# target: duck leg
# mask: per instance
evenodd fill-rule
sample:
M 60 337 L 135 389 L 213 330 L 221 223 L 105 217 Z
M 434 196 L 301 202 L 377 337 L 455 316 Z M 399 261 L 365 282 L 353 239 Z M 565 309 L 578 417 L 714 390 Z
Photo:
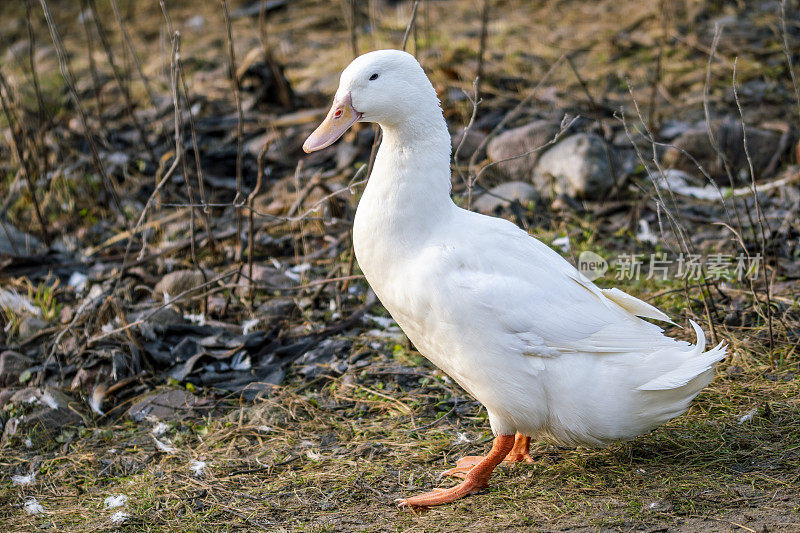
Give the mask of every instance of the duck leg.
M 531 438 L 516 432 L 514 444 L 509 454 L 505 457 L 504 462 L 513 463 L 523 462 L 530 463 L 534 461 L 529 454 L 529 447 Z M 455 467 L 442 472 L 441 476 L 449 476 L 464 479 L 469 471 L 475 466 L 479 464 L 487 456 L 465 456 L 458 460 Z
M 449 503 L 486 487 L 490 476 L 495 467 L 502 462 L 514 446 L 514 435 L 501 435 L 495 437 L 491 451 L 469 470 L 460 484 L 447 489 L 439 489 L 411 497 L 398 500 L 399 507 L 429 507 Z
M 532 463 L 533 460 L 529 454 L 530 438 L 519 433 L 516 433 L 515 440 L 513 447 L 504 461 L 511 463 L 516 463 L 521 462 Z

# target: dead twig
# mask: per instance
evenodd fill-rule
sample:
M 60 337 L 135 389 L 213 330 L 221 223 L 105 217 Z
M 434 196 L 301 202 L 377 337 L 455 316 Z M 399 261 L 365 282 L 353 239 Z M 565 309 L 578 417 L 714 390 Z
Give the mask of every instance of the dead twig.
M 401 50 L 405 50 L 408 42 L 409 37 L 411 33 L 412 29 L 415 25 L 417 14 L 418 9 L 420 2 L 419 0 L 415 0 L 412 8 L 412 12 L 402 40 L 401 46 Z
M 786 0 L 781 0 L 781 12 L 780 21 L 783 50 L 792 82 L 795 98 L 796 110 L 800 120 L 800 86 L 799 86 L 793 64 L 791 50 L 788 40 L 788 34 L 786 24 Z
M 69 63 L 67 54 L 60 36 L 54 23 L 46 0 L 40 0 L 45 17 L 57 54 L 61 73 L 68 87 L 69 93 L 78 112 L 92 156 L 94 165 L 101 177 L 106 190 L 111 197 L 118 212 L 123 213 L 122 207 L 117 189 L 117 185 L 106 171 L 99 154 L 97 145 L 88 122 L 86 112 L 76 90 L 73 75 Z
M 768 225 L 764 218 L 758 194 L 756 188 L 756 179 L 752 161 L 749 150 L 746 126 L 737 88 L 736 77 L 736 70 L 738 58 L 734 60 L 732 79 L 732 86 L 735 102 L 739 113 L 741 126 L 742 126 L 743 145 L 748 166 L 751 186 L 755 205 L 756 217 L 758 221 L 760 233 L 760 251 L 762 259 L 761 264 L 762 269 L 765 280 L 765 286 L 766 314 L 769 338 L 769 359 L 771 367 L 775 367 L 774 352 L 774 341 L 773 320 L 771 300 L 771 283 L 767 271 L 766 241 L 767 237 L 764 224 Z
M 95 0 L 88 0 L 89 2 L 93 20 L 97 29 L 100 40 L 116 83 L 119 88 L 125 104 L 125 111 L 138 133 L 142 144 L 150 160 L 155 168 L 158 164 L 158 160 L 153 149 L 148 140 L 143 126 L 135 113 L 135 105 L 130 94 L 129 87 L 122 75 L 114 59 L 114 53 L 112 50 L 104 27 L 97 16 L 96 4 Z
M 237 140 L 236 163 L 236 195 L 233 202 L 236 207 L 237 244 L 236 253 L 236 259 L 241 261 L 242 247 L 243 214 L 240 204 L 244 203 L 242 196 L 243 185 L 242 180 L 243 132 L 244 119 L 241 99 L 239 78 L 236 74 L 237 70 L 230 15 L 227 0 L 220 0 L 225 23 L 229 66 L 229 71 L 232 83 L 237 114 Z
M 130 55 L 133 59 L 138 73 L 142 81 L 148 95 L 151 104 L 155 109 L 157 105 L 156 95 L 153 90 L 149 79 L 144 72 L 139 58 L 126 27 L 124 19 L 119 10 L 116 0 L 109 0 L 116 21 L 118 25 L 124 41 Z
M 50 240 L 48 229 L 38 197 L 35 185 L 36 180 L 34 174 L 33 163 L 30 158 L 26 158 L 22 147 L 18 135 L 24 135 L 24 127 L 21 123 L 9 104 L 11 96 L 8 85 L 2 71 L 0 71 L 0 104 L 11 128 L 11 143 L 18 158 L 21 170 L 25 178 L 40 228 L 43 239 L 49 246 Z M 29 149 L 31 153 L 35 152 L 35 143 L 31 140 Z
M 476 73 L 476 78 L 479 80 L 483 78 L 484 61 L 488 35 L 488 24 L 490 9 L 490 0 L 483 0 L 481 12 L 481 21 L 479 42 L 478 55 L 478 63 Z

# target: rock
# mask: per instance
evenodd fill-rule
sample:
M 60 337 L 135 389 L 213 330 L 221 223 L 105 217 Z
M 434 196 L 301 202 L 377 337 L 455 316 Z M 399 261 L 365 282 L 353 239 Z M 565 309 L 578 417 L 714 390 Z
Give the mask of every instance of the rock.
M 539 120 L 524 126 L 505 131 L 490 141 L 486 148 L 488 157 L 493 161 L 499 161 L 523 154 L 544 145 L 555 137 L 560 129 L 560 123 L 544 120 Z M 530 181 L 534 168 L 542 153 L 538 151 L 525 156 L 500 163 L 495 167 L 509 179 L 519 181 Z
M 305 376 L 310 379 L 313 379 L 319 375 L 326 372 L 344 373 L 347 369 L 346 355 L 350 345 L 348 341 L 340 339 L 326 339 L 314 348 L 304 353 L 295 363 L 298 367 L 297 372 Z
M 473 128 L 469 130 L 459 152 L 459 161 L 468 161 L 480 147 L 487 137 L 486 134 Z M 453 155 L 454 155 L 464 137 L 466 128 L 462 128 L 451 136 Z M 481 157 L 480 153 L 477 157 Z
M 269 266 L 254 264 L 253 267 L 252 280 L 258 288 L 269 290 L 272 289 L 282 289 L 294 286 L 296 282 L 279 270 L 273 267 Z M 249 294 L 250 280 L 243 275 L 238 282 L 239 286 L 236 290 L 237 294 L 242 297 Z M 246 266 L 243 273 L 249 276 L 249 270 Z
M 133 316 L 133 320 L 144 319 L 149 323 L 163 326 L 171 324 L 181 324 L 185 322 L 184 317 L 175 310 L 170 307 L 164 307 L 154 312 L 150 309 L 147 309 Z M 153 313 L 152 316 L 149 315 Z
M 0 255 L 4 255 L 14 257 L 25 257 L 45 252 L 41 242 L 35 237 L 18 229 L 5 221 L 0 227 Z
M 0 385 L 4 386 L 18 384 L 20 376 L 25 370 L 35 364 L 34 360 L 22 354 L 10 350 L 0 353 Z
M 3 442 L 15 435 L 24 435 L 34 441 L 52 441 L 58 434 L 62 427 L 75 424 L 82 420 L 75 409 L 78 404 L 73 398 L 56 389 L 50 388 L 41 389 L 31 387 L 15 392 L 8 401 L 23 411 L 30 411 L 10 419 L 6 425 L 3 436 Z
M 535 202 L 539 200 L 539 194 L 535 187 L 528 183 L 517 181 L 511 181 L 499 185 L 480 195 L 473 203 L 472 207 L 477 211 L 488 214 L 494 214 L 496 209 L 500 207 L 506 207 L 513 201 L 519 201 L 522 205 L 526 205 L 531 202 Z
M 11 398 L 16 392 L 12 389 L 5 388 L 0 390 L 0 411 L 2 411 L 9 402 Z
M 21 340 L 25 340 L 35 335 L 44 329 L 49 325 L 48 322 L 38 317 L 29 315 L 24 317 L 19 324 L 19 337 Z
M 151 416 L 161 420 L 179 420 L 198 411 L 208 411 L 211 406 L 209 400 L 201 399 L 186 390 L 178 389 L 162 390 L 149 395 L 137 402 L 129 408 L 127 413 L 129 417 L 136 421 L 141 421 Z
M 295 302 L 293 300 L 286 298 L 274 298 L 267 301 L 258 307 L 256 311 L 256 316 L 263 318 L 268 325 L 275 321 L 280 320 L 289 315 L 295 310 L 296 306 Z
M 731 186 L 722 160 L 717 154 L 709 139 L 707 130 L 704 124 L 684 132 L 674 140 L 671 147 L 667 149 L 662 158 L 665 167 L 676 169 L 695 175 L 701 174 L 696 165 L 683 151 L 692 156 L 716 182 L 722 185 Z M 744 148 L 742 125 L 738 118 L 729 117 L 720 121 L 712 121 L 711 127 L 721 152 L 727 160 L 734 179 L 734 185 L 743 185 L 750 182 L 749 166 Z M 756 180 L 764 179 L 766 171 L 774 172 L 775 168 L 769 168 L 773 157 L 780 148 L 781 132 L 747 127 L 747 141 Z
M 553 193 L 556 195 L 565 194 L 570 197 L 584 199 L 601 199 L 612 187 L 614 182 L 611 170 L 611 166 L 603 139 L 596 135 L 580 133 L 565 138 L 542 154 L 535 169 L 533 180 L 538 191 L 549 196 Z
M 165 293 L 169 298 L 173 298 L 186 291 L 201 286 L 208 279 L 212 279 L 213 275 L 206 274 L 205 279 L 202 272 L 195 270 L 180 270 L 166 274 L 156 285 L 154 291 L 160 297 L 164 298 Z

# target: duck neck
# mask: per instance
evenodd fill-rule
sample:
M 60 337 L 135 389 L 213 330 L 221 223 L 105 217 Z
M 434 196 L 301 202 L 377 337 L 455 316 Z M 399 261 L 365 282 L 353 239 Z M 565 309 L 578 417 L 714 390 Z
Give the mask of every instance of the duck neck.
M 381 124 L 383 138 L 372 173 L 358 206 L 354 226 L 354 245 L 359 264 L 369 280 L 371 273 L 393 268 L 412 256 L 449 215 L 455 207 L 450 196 L 450 138 L 439 105 L 425 113 L 417 112 L 417 119 L 405 121 L 401 124 Z
M 397 220 L 411 217 L 420 219 L 420 223 L 453 205 L 450 195 L 451 185 L 450 163 L 451 141 L 438 101 L 431 109 L 418 108 L 413 115 L 399 123 L 381 123 L 383 138 L 365 194 L 366 198 L 378 201 L 377 193 L 383 206 L 388 209 L 387 215 Z

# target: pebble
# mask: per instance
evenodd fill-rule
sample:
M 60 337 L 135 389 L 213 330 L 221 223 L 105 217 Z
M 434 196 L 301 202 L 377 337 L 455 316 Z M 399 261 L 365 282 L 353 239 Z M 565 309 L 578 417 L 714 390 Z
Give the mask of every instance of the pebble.
M 473 203 L 472 208 L 477 211 L 487 214 L 495 214 L 496 210 L 499 208 L 508 206 L 512 201 L 518 201 L 524 206 L 531 202 L 535 202 L 539 200 L 539 194 L 535 187 L 529 183 L 518 181 L 511 181 L 499 185 L 480 195 Z
M 495 162 L 518 156 L 544 145 L 553 139 L 560 129 L 560 123 L 544 120 L 539 120 L 526 125 L 505 131 L 490 141 L 487 146 L 487 156 Z M 530 181 L 537 161 L 541 157 L 542 151 L 540 150 L 522 157 L 505 161 L 496 165 L 497 170 L 508 179 L 518 181 Z
M 603 198 L 612 188 L 614 182 L 611 166 L 603 139 L 594 134 L 578 133 L 564 139 L 546 151 L 540 158 L 535 169 L 533 178 L 534 184 L 540 193 L 549 196 L 564 194 L 570 197 L 591 200 Z

